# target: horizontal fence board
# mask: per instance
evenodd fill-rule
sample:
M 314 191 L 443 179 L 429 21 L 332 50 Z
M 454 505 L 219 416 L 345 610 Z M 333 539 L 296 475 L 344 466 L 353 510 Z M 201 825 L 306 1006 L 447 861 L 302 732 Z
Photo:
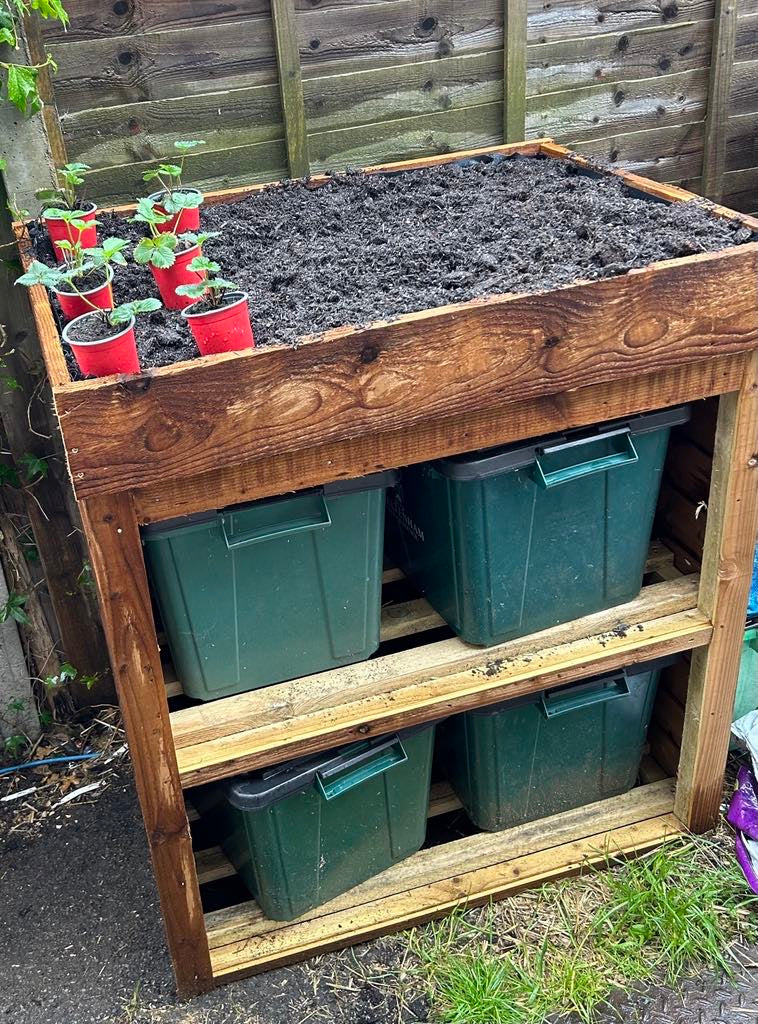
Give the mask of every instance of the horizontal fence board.
M 65 43 L 99 39 L 165 29 L 197 28 L 218 25 L 230 21 L 236 22 L 251 16 L 269 16 L 271 0 L 157 0 L 118 0 L 107 2 L 100 0 L 75 0 L 66 4 L 70 19 L 67 31 L 56 21 L 43 22 L 43 36 L 47 43 Z M 306 3 L 310 0 L 299 0 Z
M 285 141 L 281 140 L 199 155 L 185 165 L 185 180 L 207 190 L 277 180 L 287 176 L 287 159 Z M 133 201 L 139 196 L 145 194 L 145 185 L 142 180 L 143 171 L 154 166 L 154 162 L 141 162 L 107 167 L 90 172 L 87 177 L 87 196 L 103 207 Z
M 659 181 L 671 182 L 700 175 L 704 129 L 703 121 L 693 123 L 615 135 L 605 138 L 565 144 L 580 153 L 631 172 L 649 177 Z
M 608 132 L 619 133 L 693 122 L 702 118 L 705 112 L 708 77 L 707 68 L 639 81 L 624 81 L 609 85 L 605 84 L 530 97 L 527 106 L 527 138 L 553 136 L 559 142 L 566 140 L 580 141 L 600 137 Z
M 496 145 L 502 143 L 503 103 L 491 103 L 396 121 L 389 121 L 330 132 L 309 134 L 311 166 L 313 170 L 336 170 L 351 166 L 391 161 Z
M 758 112 L 758 60 L 735 62 L 732 71 L 732 83 L 729 113 L 732 116 Z
M 637 3 L 620 0 L 534 0 L 529 0 L 528 27 L 528 43 L 538 43 L 615 32 L 626 32 L 644 28 L 666 26 L 684 22 L 713 19 L 714 5 L 712 0 L 641 0 Z
M 62 115 L 61 122 L 70 156 L 97 166 L 142 160 L 172 154 L 174 138 L 197 135 L 206 141 L 205 151 L 252 144 L 284 136 L 278 85 L 267 85 L 197 96 L 190 105 L 183 97 L 110 107 Z M 307 123 L 310 132 L 335 130 L 392 119 L 398 119 L 502 100 L 503 50 L 493 52 L 363 72 L 304 80 L 304 89 Z
M 532 95 L 629 79 L 646 79 L 709 66 L 710 60 L 712 20 L 704 20 L 630 32 L 599 35 L 527 47 L 527 92 Z
M 269 16 L 204 28 L 174 30 L 157 33 L 136 33 L 129 36 L 51 45 L 50 50 L 59 67 L 54 82 L 57 105 L 61 113 L 98 107 L 179 96 L 191 104 L 191 97 L 205 92 L 250 85 L 276 83 L 278 79 L 271 20 Z
M 740 211 L 751 213 L 758 211 L 758 166 L 746 169 L 725 172 L 723 187 L 723 204 Z
M 300 13 L 297 19 L 303 77 L 391 66 L 411 61 L 428 60 L 467 53 L 497 50 L 503 44 L 503 5 L 501 0 L 467 0 L 466 4 L 455 0 L 383 0 L 372 4 Z
M 727 118 L 727 137 L 726 170 L 730 171 L 743 170 L 758 166 L 758 112 Z

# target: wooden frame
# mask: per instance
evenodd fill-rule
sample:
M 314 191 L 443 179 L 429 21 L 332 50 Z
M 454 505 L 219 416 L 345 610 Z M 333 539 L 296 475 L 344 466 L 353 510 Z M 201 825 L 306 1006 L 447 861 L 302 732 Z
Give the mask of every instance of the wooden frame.
M 611 280 L 580 283 L 541 295 L 499 296 L 310 338 L 296 350 L 275 346 L 250 353 L 207 357 L 131 377 L 73 383 L 69 379 L 47 296 L 33 288 L 33 306 L 89 544 L 179 991 L 186 996 L 227 979 L 428 919 L 464 901 L 484 900 L 573 871 L 612 852 L 633 853 L 684 830 L 709 828 L 718 811 L 758 508 L 758 242 L 721 252 L 668 261 Z M 628 605 L 486 651 L 449 641 L 170 714 L 141 548 L 139 525 L 249 499 L 715 395 L 722 395 L 702 576 L 652 585 Z M 473 836 L 452 852 L 425 852 L 293 925 L 263 923 L 254 907 L 204 918 L 182 788 L 438 714 L 480 705 L 666 652 L 693 650 L 681 765 L 674 798 L 670 783 L 654 783 L 628 795 L 498 837 Z M 529 154 L 585 162 L 546 140 L 482 151 Z M 614 171 L 635 188 L 669 201 L 694 201 L 695 195 Z M 461 157 L 455 154 L 371 169 L 392 170 L 436 164 Z M 758 229 L 758 221 L 715 207 L 717 213 Z M 221 203 L 256 189 L 216 193 L 209 201 Z M 619 622 L 635 623 L 635 630 L 613 635 Z

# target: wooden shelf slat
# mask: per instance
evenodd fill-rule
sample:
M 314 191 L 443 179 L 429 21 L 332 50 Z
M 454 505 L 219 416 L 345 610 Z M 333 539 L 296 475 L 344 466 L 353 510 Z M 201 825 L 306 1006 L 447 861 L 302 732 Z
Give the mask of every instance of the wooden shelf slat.
M 224 878 L 233 876 L 236 872 L 220 847 L 216 846 L 203 849 L 196 851 L 195 856 L 197 868 L 198 880 L 201 885 Z M 431 787 L 428 817 L 433 818 L 461 808 L 461 802 L 447 782 L 433 784 Z M 198 820 L 199 816 L 193 807 L 192 817 L 188 806 L 188 817 L 192 820 Z M 660 778 L 666 777 L 661 774 Z
M 382 642 L 416 634 L 440 627 L 446 623 L 424 598 L 416 598 L 408 601 L 388 603 L 382 607 L 381 628 L 380 634 Z M 661 541 L 655 540 L 651 542 L 645 569 L 645 573 L 654 573 L 661 579 L 667 580 L 677 578 L 683 574 L 673 566 L 673 552 Z M 173 665 L 167 657 L 164 661 L 164 678 L 167 696 L 174 697 L 183 694 L 182 684 L 177 676 Z M 382 580 L 385 585 L 405 578 L 402 570 L 393 567 L 384 570 Z
M 424 598 L 416 598 L 408 601 L 391 603 L 384 606 L 381 612 L 380 642 L 396 639 L 443 626 L 445 622 Z M 172 664 L 166 659 L 164 663 L 164 678 L 167 696 L 174 697 L 183 693 L 183 688 Z M 402 578 L 403 573 L 399 570 L 388 570 L 384 575 L 392 574 L 390 581 Z
M 215 981 L 226 980 L 289 963 L 427 921 L 464 904 L 475 905 L 603 863 L 608 856 L 638 854 L 682 833 L 682 827 L 673 814 L 673 780 L 646 785 L 624 795 L 498 833 L 482 833 L 423 851 L 293 922 L 275 922 L 265 918 L 254 902 L 205 915 Z
M 180 775 L 185 788 L 358 739 L 441 717 L 651 658 L 704 645 L 711 637 L 711 624 L 697 609 L 698 577 L 690 576 L 649 586 L 632 602 L 490 648 L 476 648 L 455 638 L 174 712 L 171 719 Z

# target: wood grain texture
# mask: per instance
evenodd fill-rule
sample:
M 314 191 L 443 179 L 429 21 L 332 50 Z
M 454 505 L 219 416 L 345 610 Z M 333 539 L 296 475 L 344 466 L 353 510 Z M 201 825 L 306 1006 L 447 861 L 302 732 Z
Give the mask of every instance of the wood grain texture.
M 211 987 L 211 969 L 190 833 L 178 773 L 140 539 L 129 495 L 80 503 L 120 705 L 162 908 L 168 944 L 180 995 L 193 995 Z
M 707 642 L 711 632 L 703 615 L 692 610 L 697 584 L 696 577 L 684 577 L 645 588 L 636 601 L 485 650 L 474 648 L 455 638 L 324 673 L 172 713 L 171 720 L 182 784 L 190 786 L 349 742 L 366 735 L 382 733 L 506 699 L 671 652 L 686 650 Z
M 527 0 L 504 0 L 504 59 L 503 82 L 504 118 L 503 127 L 504 142 L 512 142 L 526 137 L 525 125 L 527 80 Z
M 133 492 L 139 522 L 147 523 L 278 494 L 290 489 L 301 489 L 342 478 L 357 478 L 387 466 L 400 466 L 590 424 L 665 407 L 736 389 L 742 379 L 744 356 L 719 357 L 637 378 L 604 384 L 524 402 L 516 402 L 479 413 L 465 413 L 453 418 L 439 418 L 414 427 L 236 464 L 191 477 L 163 481 Z
M 575 0 L 529 0 L 528 31 L 529 44 L 573 39 L 616 32 L 625 33 L 647 28 L 658 28 L 711 19 L 713 15 L 713 0 L 692 0 L 662 5 L 654 0 L 644 0 L 640 3 L 616 2 L 610 5 L 602 0 L 584 0 L 578 4 Z
M 625 132 L 583 141 L 567 141 L 567 147 L 581 154 L 612 165 L 618 169 L 628 171 L 660 182 L 671 182 L 699 176 L 702 164 L 703 121 L 633 132 Z
M 741 643 L 758 526 L 758 354 L 749 361 L 740 392 L 721 397 L 719 410 L 702 569 L 699 608 L 713 621 L 714 635 L 707 651 L 693 653 L 675 809 L 682 822 L 693 831 L 700 832 L 710 828 L 716 820 L 720 803 L 741 650 Z
M 293 178 L 306 176 L 310 171 L 306 118 L 294 7 L 294 0 L 271 0 L 271 11 L 279 76 L 279 83 L 290 174 Z
M 527 49 L 527 92 L 529 96 L 625 80 L 642 81 L 709 66 L 711 51 L 712 19 L 699 21 L 674 21 L 665 25 L 621 32 L 612 32 L 530 45 Z
M 681 833 L 675 818 L 668 810 L 671 803 L 671 783 L 667 781 L 643 787 L 631 794 L 550 818 L 538 824 L 533 823 L 492 835 L 476 835 L 421 853 L 291 924 L 263 920 L 254 903 L 207 915 L 215 978 L 228 980 L 259 970 L 272 963 L 283 964 L 426 921 L 459 907 L 477 905 L 568 874 L 575 874 L 610 857 L 637 854 Z
M 166 477 L 198 474 L 225 463 L 243 460 L 250 454 L 277 455 L 470 411 L 694 362 L 717 355 L 742 352 L 758 346 L 758 298 L 753 283 L 758 263 L 758 243 L 733 249 L 674 260 L 617 278 L 575 285 L 544 294 L 494 297 L 406 316 L 360 329 L 341 328 L 293 348 L 272 346 L 243 354 L 214 356 L 163 368 L 120 382 L 98 381 L 76 383 L 56 391 L 56 403 L 78 496 L 148 485 Z
M 734 60 L 737 28 L 737 0 L 715 0 L 715 10 L 714 25 L 703 155 L 702 190 L 707 197 L 715 201 L 722 199 L 723 174 L 726 159 L 727 117 L 729 110 L 732 68 Z

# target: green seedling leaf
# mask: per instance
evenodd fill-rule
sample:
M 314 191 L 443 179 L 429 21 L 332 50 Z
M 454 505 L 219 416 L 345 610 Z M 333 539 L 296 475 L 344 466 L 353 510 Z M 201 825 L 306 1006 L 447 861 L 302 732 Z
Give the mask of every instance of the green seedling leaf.
M 58 269 L 47 266 L 47 265 L 35 260 L 30 265 L 27 272 L 17 278 L 15 283 L 30 287 L 37 285 L 42 285 L 48 288 L 56 287 L 61 282 L 62 274 Z
M 199 299 L 203 297 L 207 291 L 207 285 L 205 281 L 178 286 L 175 290 L 177 294 L 186 296 L 195 299 Z
M 107 266 L 112 262 L 118 265 L 125 266 L 126 260 L 123 254 L 130 244 L 127 240 L 115 237 L 111 237 L 103 240 L 100 246 L 83 250 L 83 255 L 87 257 L 93 269 L 99 269 Z
M 201 145 L 205 144 L 205 140 L 180 140 L 174 142 L 174 147 L 184 154 L 185 153 Z
M 5 751 L 12 757 L 18 757 L 21 753 L 28 745 L 28 739 L 23 735 L 17 733 L 6 738 L 4 742 Z
M 158 170 L 158 174 L 170 177 L 178 177 L 181 173 L 181 167 L 175 164 L 164 163 L 159 165 Z
M 134 250 L 134 258 L 137 263 L 143 265 L 149 263 L 160 269 L 170 268 L 175 262 L 175 251 L 177 244 L 176 236 L 168 232 L 152 237 L 142 238 Z
M 200 273 L 203 272 L 210 274 L 217 273 L 220 269 L 220 265 L 207 257 L 200 255 L 191 260 L 188 266 L 189 270 Z
M 44 729 L 49 728 L 52 724 L 54 719 L 52 713 L 46 710 L 39 712 L 38 717 L 39 723 L 41 728 Z
M 201 193 L 193 191 L 192 192 L 174 191 L 164 197 L 166 198 L 161 202 L 165 210 L 173 215 L 185 209 L 193 209 L 199 207 L 203 201 L 203 197 Z
M 181 241 L 190 246 L 197 245 L 201 247 L 209 240 L 221 236 L 221 232 L 210 231 L 197 233 L 191 232 L 185 232 L 178 235 Z
M 164 223 L 170 219 L 168 215 L 158 210 L 154 201 L 148 198 L 142 198 L 137 201 L 135 215 L 131 218 L 129 218 L 130 222 L 145 223 L 149 225 L 159 225 Z
M 107 314 L 109 322 L 113 325 L 117 326 L 129 323 L 132 317 L 140 314 L 154 311 L 161 308 L 162 305 L 160 301 L 154 298 L 136 300 L 122 304 Z

